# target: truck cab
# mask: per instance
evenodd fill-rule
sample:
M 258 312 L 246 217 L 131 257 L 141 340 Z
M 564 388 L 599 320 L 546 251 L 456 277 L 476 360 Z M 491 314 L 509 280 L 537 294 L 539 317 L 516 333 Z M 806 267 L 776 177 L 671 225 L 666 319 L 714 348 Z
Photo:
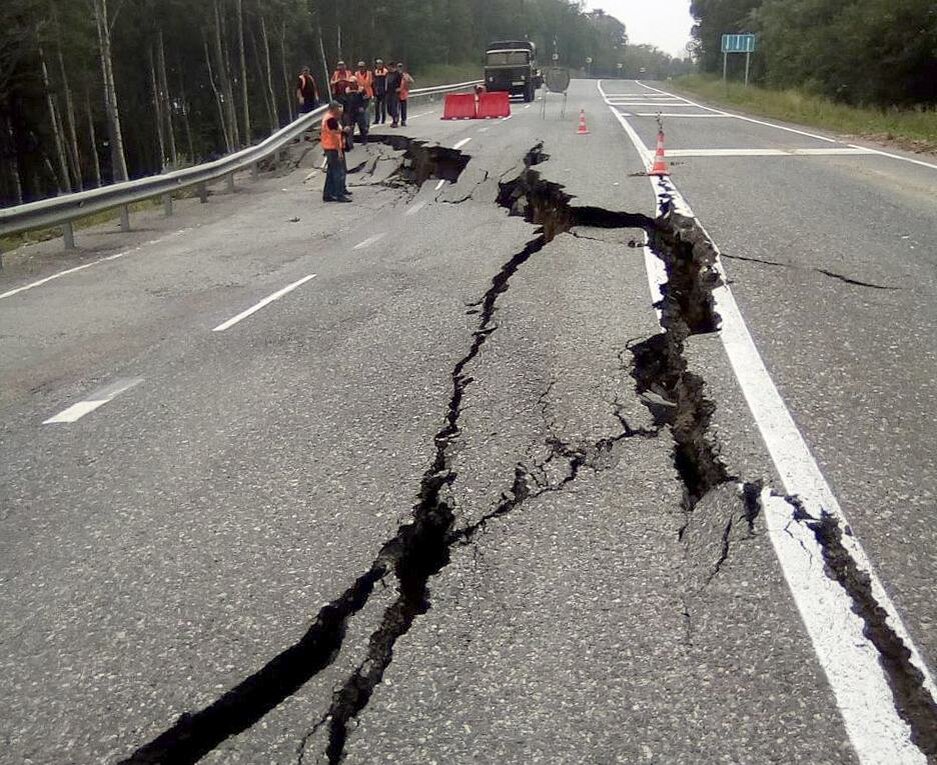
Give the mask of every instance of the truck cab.
M 536 91 L 542 84 L 542 75 L 536 63 L 536 46 L 530 41 L 509 41 L 494 41 L 487 47 L 484 72 L 486 90 L 494 92 L 499 91 L 522 96 L 526 102 L 533 101 Z

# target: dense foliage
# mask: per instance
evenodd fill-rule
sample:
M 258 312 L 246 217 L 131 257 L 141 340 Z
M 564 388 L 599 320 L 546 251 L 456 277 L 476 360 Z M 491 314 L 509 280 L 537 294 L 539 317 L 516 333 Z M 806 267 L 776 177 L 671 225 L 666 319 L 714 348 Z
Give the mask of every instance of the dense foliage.
M 760 49 L 755 58 L 755 74 L 769 85 L 778 87 L 797 86 L 853 105 L 904 106 L 937 105 L 937 3 L 932 0 L 693 0 L 691 9 L 698 22 L 695 33 L 702 68 L 709 71 L 721 71 L 723 63 L 720 47 L 722 33 L 758 32 Z M 731 57 L 736 68 L 742 57 Z
M 351 62 L 376 58 L 405 60 L 417 77 L 429 67 L 472 65 L 480 76 L 485 46 L 490 40 L 528 37 L 537 43 L 544 62 L 557 52 L 561 64 L 603 75 L 616 74 L 619 61 L 636 70 L 639 60 L 653 61 L 660 71 L 669 60 L 654 51 L 634 48 L 627 57 L 625 26 L 600 11 L 586 12 L 579 1 L 570 0 L 298 0 L 37 0 L 1 0 L 0 17 L 0 203 L 11 204 L 200 161 L 258 140 L 295 116 L 295 82 L 300 66 L 309 65 L 321 89 L 326 71 L 340 56 Z

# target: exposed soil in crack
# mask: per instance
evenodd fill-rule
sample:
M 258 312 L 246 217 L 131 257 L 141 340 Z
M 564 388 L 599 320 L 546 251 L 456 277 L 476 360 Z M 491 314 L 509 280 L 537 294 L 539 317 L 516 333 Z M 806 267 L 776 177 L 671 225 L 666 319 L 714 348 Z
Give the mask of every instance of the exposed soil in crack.
M 382 144 L 404 153 L 398 169 L 386 182 L 393 185 L 420 186 L 429 179 L 436 179 L 456 182 L 471 158 L 458 150 L 436 145 L 427 145 L 427 142 L 414 139 L 401 135 L 370 134 L 365 141 L 369 144 Z
M 937 702 L 925 688 L 923 673 L 911 662 L 911 652 L 888 622 L 888 614 L 873 595 L 870 576 L 858 566 L 843 542 L 844 529 L 833 515 L 823 512 L 819 519 L 809 517 L 801 506 L 802 518 L 813 533 L 822 551 L 827 575 L 844 589 L 852 601 L 852 609 L 864 622 L 864 635 L 877 648 L 880 663 L 888 680 L 897 712 L 910 727 L 912 742 L 926 755 L 929 764 L 937 763 Z M 847 527 L 845 534 L 851 533 Z
M 730 474 L 708 429 L 716 406 L 704 396 L 704 379 L 689 371 L 684 355 L 685 342 L 690 335 L 714 332 L 719 328 L 720 319 L 715 310 L 712 291 L 720 282 L 716 266 L 717 252 L 696 221 L 670 212 L 650 231 L 650 247 L 664 262 L 669 280 L 662 289 L 663 299 L 659 305 L 664 332 L 630 346 L 634 361 L 632 374 L 636 381 L 638 393 L 651 393 L 659 402 L 648 396 L 643 399 L 659 425 L 669 424 L 674 440 L 674 463 L 684 485 L 685 509 L 688 513 L 703 496 L 717 486 L 738 479 Z

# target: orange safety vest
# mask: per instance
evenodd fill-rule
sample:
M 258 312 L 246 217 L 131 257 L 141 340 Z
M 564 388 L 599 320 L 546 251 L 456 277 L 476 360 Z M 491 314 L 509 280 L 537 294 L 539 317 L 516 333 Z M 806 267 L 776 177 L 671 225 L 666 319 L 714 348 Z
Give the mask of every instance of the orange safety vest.
M 370 71 L 367 71 L 363 73 L 356 71 L 355 76 L 359 89 L 364 91 L 365 98 L 371 99 L 374 95 L 373 86 L 373 77 Z
M 401 82 L 399 90 L 399 99 L 402 101 L 408 99 L 410 86 L 412 79 L 407 73 L 401 73 Z
M 341 129 L 341 121 L 337 115 L 330 110 L 326 115 L 322 122 L 320 136 L 321 144 L 323 151 L 333 150 L 337 150 L 341 156 L 344 152 L 344 144 L 343 133 Z M 328 129 L 327 122 L 330 118 L 334 118 L 339 124 L 339 128 L 335 130 Z
M 353 79 L 349 70 L 345 69 L 346 70 L 335 70 L 331 78 L 331 83 L 334 96 L 335 95 L 342 95 L 347 89 L 349 80 Z

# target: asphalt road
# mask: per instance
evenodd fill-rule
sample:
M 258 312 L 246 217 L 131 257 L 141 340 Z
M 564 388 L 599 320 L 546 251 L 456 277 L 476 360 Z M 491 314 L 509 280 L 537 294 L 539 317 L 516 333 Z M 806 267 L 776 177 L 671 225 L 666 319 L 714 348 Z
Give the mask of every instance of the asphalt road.
M 172 219 L 144 213 L 129 236 L 103 229 L 80 234 L 81 254 L 60 257 L 51 242 L 5 257 L 0 281 L 0 762 L 389 762 L 854 763 L 936 761 L 937 719 L 928 667 L 937 664 L 934 424 L 937 309 L 937 161 L 889 156 L 815 131 L 749 121 L 669 96 L 660 83 L 574 81 L 563 116 L 561 98 L 514 107 L 510 120 L 441 121 L 438 106 L 413 104 L 410 126 L 392 133 L 461 152 L 469 161 L 457 178 L 452 154 L 373 143 L 350 152 L 355 205 L 323 205 L 314 149 L 295 168 L 177 208 Z M 693 324 L 667 237 L 643 246 L 662 196 L 646 177 L 641 145 L 653 147 L 662 112 L 675 187 L 721 252 L 726 286 L 692 275 L 716 300 L 716 326 L 700 332 Z M 787 467 L 800 445 L 815 458 L 819 476 Z M 757 364 L 730 342 L 741 326 L 752 334 Z M 658 314 L 648 286 L 669 273 L 671 278 Z M 576 135 L 580 108 L 590 133 Z M 746 377 L 761 361 L 768 378 Z

